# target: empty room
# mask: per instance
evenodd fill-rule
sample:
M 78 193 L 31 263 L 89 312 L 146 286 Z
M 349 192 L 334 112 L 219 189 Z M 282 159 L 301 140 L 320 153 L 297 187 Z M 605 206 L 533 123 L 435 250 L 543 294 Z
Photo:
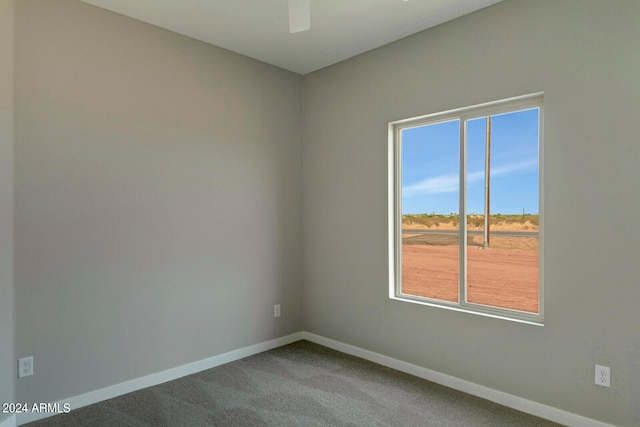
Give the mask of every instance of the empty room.
M 634 126 L 640 115 L 640 3 L 636 0 L 241 0 L 0 0 L 0 404 L 0 427 L 72 420 L 81 425 L 111 413 L 113 425 L 508 425 L 639 426 L 640 414 L 640 260 L 640 139 Z M 124 402 L 144 408 L 128 418 Z

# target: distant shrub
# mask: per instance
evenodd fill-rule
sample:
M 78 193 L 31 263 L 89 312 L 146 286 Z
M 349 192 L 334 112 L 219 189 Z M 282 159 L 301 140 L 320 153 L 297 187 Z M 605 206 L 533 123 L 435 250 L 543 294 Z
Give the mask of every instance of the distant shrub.
M 459 226 L 459 215 L 453 214 L 409 214 L 403 215 L 402 221 L 404 225 L 418 224 L 428 228 L 442 226 L 449 226 L 455 228 Z M 491 216 L 490 221 L 491 224 L 521 224 L 524 226 L 527 222 L 537 228 L 539 221 L 539 216 L 531 214 L 503 214 L 499 213 Z M 467 226 L 471 228 L 484 228 L 484 215 L 476 214 L 469 214 L 467 217 Z
M 457 225 L 458 219 L 458 215 L 453 215 L 435 214 L 409 214 L 403 215 L 402 223 L 406 225 L 419 224 L 425 226 L 428 228 L 437 227 L 441 225 L 445 225 L 450 224 Z

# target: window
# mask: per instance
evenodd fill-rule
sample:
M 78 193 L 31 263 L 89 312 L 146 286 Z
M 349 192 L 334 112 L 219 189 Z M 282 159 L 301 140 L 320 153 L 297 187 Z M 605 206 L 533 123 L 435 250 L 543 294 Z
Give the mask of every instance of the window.
M 389 176 L 390 298 L 539 324 L 543 322 L 543 291 L 541 270 L 542 212 L 541 206 L 542 170 L 542 94 L 535 94 L 389 123 Z

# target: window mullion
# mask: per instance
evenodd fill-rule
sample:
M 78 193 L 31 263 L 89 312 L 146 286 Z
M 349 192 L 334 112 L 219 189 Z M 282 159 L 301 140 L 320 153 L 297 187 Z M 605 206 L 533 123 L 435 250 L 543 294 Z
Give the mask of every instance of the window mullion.
M 466 194 L 466 166 L 467 162 L 466 135 L 466 119 L 461 117 L 459 121 L 460 129 L 460 157 L 459 200 L 459 293 L 459 304 L 463 306 L 466 302 L 466 257 L 467 245 Z

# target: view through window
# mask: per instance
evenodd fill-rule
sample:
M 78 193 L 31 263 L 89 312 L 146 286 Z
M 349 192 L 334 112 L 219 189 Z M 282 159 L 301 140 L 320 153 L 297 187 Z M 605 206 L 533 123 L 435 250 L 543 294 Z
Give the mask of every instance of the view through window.
M 392 124 L 395 159 L 394 185 L 395 233 L 395 296 L 527 320 L 541 321 L 540 248 L 540 151 L 541 97 L 537 96 L 486 105 Z

